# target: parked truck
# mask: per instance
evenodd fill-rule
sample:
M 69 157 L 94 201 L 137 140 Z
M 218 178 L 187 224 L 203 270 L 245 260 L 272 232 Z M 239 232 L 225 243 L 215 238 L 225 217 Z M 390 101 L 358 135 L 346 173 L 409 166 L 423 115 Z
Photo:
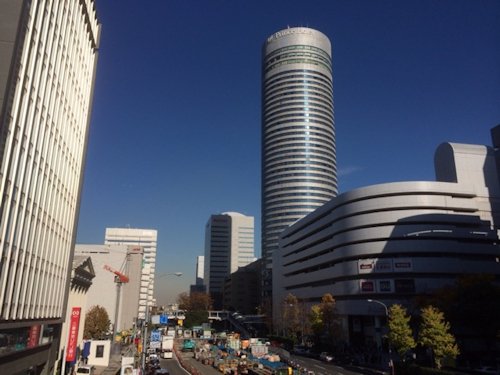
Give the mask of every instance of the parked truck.
M 161 355 L 163 359 L 173 358 L 173 353 L 174 337 L 166 335 L 164 335 L 163 337 L 162 335 Z

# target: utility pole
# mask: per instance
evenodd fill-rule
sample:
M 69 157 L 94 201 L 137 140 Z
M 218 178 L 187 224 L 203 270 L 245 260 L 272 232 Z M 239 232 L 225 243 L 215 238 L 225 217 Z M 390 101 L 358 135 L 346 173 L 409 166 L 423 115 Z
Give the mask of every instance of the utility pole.
M 145 321 L 144 319 L 143 327 L 142 348 L 142 354 L 141 358 L 142 358 L 141 364 L 142 372 L 144 375 L 146 372 L 146 358 L 147 338 L 148 331 L 149 317 L 149 305 L 147 304 L 146 303 Z

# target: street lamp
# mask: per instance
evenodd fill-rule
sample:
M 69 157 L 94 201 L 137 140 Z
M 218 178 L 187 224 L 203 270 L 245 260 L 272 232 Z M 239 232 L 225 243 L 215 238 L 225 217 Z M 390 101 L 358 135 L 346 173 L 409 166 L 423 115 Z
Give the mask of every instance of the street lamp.
M 388 308 L 386 304 L 378 300 L 370 299 L 366 300 L 371 303 L 376 303 L 383 306 L 385 310 L 386 322 L 387 326 L 389 317 Z M 391 374 L 394 375 L 394 369 L 392 357 L 392 353 L 390 341 L 388 341 L 388 347 L 389 361 L 389 365 L 391 370 Z
M 143 329 L 143 334 L 142 341 L 143 339 L 142 348 L 142 360 L 141 367 L 144 374 L 146 370 L 146 354 L 147 342 L 148 326 L 150 318 L 149 314 L 149 310 L 150 306 L 149 307 L 148 301 L 146 301 L 145 322 L 144 320 Z M 176 272 L 172 273 L 165 273 L 158 276 L 158 278 L 160 278 L 170 276 L 175 276 L 179 277 L 182 276 L 182 272 Z

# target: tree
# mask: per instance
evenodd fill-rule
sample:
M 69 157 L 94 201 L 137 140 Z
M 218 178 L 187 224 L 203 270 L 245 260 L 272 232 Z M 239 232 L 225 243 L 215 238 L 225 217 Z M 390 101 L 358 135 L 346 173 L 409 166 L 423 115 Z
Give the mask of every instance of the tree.
M 190 327 L 203 324 L 202 323 L 208 322 L 208 312 L 212 307 L 212 301 L 210 297 L 207 293 L 194 292 L 190 294 L 184 292 L 178 295 L 177 301 L 180 309 L 185 310 L 185 320 L 184 322 L 185 326 Z
M 326 331 L 330 339 L 333 339 L 337 330 L 337 326 L 338 324 L 337 320 L 336 307 L 336 302 L 332 295 L 328 293 L 323 295 L 320 307 L 322 318 L 323 324 Z
M 394 304 L 389 309 L 389 319 L 388 323 L 389 329 L 388 339 L 390 344 L 404 361 L 404 357 L 408 351 L 416 347 L 416 343 L 413 337 L 413 333 L 409 323 L 410 319 L 405 308 L 398 304 Z
M 438 309 L 432 306 L 422 308 L 421 313 L 421 323 L 418 338 L 418 343 L 425 347 L 431 349 L 436 367 L 440 369 L 442 365 L 442 360 L 447 357 L 455 359 L 460 353 L 454 337 L 450 332 L 450 325 L 444 318 L 444 314 Z
M 311 307 L 309 314 L 309 324 L 311 328 L 313 334 L 314 340 L 314 345 L 319 347 L 320 343 L 320 337 L 323 331 L 323 323 L 320 304 L 316 304 Z
M 500 289 L 493 275 L 483 274 L 474 274 L 460 277 L 454 285 L 444 287 L 437 291 L 432 299 L 421 306 L 432 305 L 438 307 L 445 314 L 451 325 L 457 338 L 463 338 L 467 341 L 475 341 L 475 350 L 480 350 L 483 360 L 494 360 L 497 356 L 495 349 L 500 338 L 500 296 Z M 462 347 L 463 354 L 467 356 L 467 347 Z
M 297 333 L 300 329 L 299 310 L 299 306 L 297 297 L 292 294 L 288 294 L 283 301 L 284 308 L 283 311 L 283 320 L 285 325 L 286 335 L 290 338 L 296 343 L 297 337 Z
M 187 312 L 190 311 L 198 311 L 202 310 L 207 311 L 211 309 L 213 301 L 211 299 L 209 294 L 205 293 L 198 292 L 188 293 L 185 292 L 178 295 L 177 301 L 179 308 Z
M 86 315 L 84 328 L 84 332 L 83 336 L 87 339 L 102 339 L 108 333 L 110 324 L 109 316 L 105 308 L 101 306 L 97 305 L 90 308 Z

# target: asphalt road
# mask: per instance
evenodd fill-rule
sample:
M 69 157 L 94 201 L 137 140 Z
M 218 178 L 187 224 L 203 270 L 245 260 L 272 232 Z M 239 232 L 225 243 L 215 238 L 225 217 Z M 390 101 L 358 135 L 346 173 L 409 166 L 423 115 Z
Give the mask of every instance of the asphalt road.
M 320 361 L 316 359 L 297 356 L 294 356 L 293 360 L 309 370 L 314 371 L 315 375 L 353 375 L 372 374 L 376 374 L 376 372 L 367 372 L 363 370 L 349 369 L 349 370 L 338 366 Z M 189 373 L 180 367 L 179 362 L 175 359 L 161 359 L 160 361 L 161 367 L 167 368 L 171 375 L 189 375 Z
M 189 375 L 189 373 L 182 368 L 181 367 L 176 359 L 172 359 L 160 359 L 160 364 L 162 368 L 167 368 L 169 371 L 170 375 Z

